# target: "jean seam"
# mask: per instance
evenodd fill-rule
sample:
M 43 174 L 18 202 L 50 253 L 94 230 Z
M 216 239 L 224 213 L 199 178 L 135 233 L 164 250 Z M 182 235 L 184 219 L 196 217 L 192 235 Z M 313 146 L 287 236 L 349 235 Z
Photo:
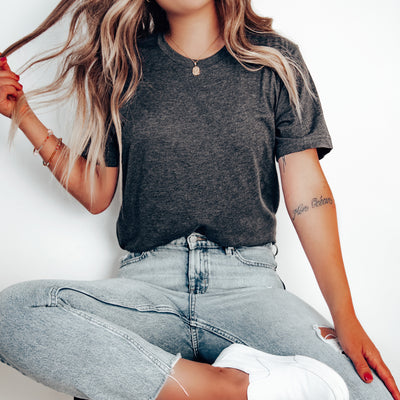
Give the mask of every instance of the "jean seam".
M 19 370 L 10 362 L 9 362 L 7 358 L 2 355 L 0 357 L 0 362 L 1 362 L 6 365 L 17 370 Z
M 51 288 L 49 293 L 50 297 L 50 303 L 47 305 L 52 307 L 57 306 L 57 296 L 60 289 L 62 289 L 61 287 L 55 286 Z
M 190 303 L 190 311 L 189 320 L 190 336 L 193 353 L 195 358 L 197 357 L 199 353 L 198 344 L 198 340 L 196 322 L 195 308 L 196 304 L 197 296 L 195 293 L 190 293 L 189 299 Z
M 14 369 L 26 377 L 31 378 L 31 377 L 17 367 L 5 357 L 3 356 L 5 355 L 1 355 L 0 358 L 0 362 L 1 362 L 6 365 Z
M 197 321 L 193 321 L 193 325 L 194 325 L 198 328 L 199 328 L 216 335 L 222 338 L 231 342 L 232 343 L 239 343 L 247 345 L 247 343 L 240 338 L 229 332 L 220 328 L 216 327 L 213 325 L 206 323 L 208 322 L 203 321 L 195 320 Z
M 186 317 L 180 313 L 180 312 L 168 305 L 163 305 L 143 304 L 131 306 L 122 305 L 115 302 L 111 299 L 107 301 L 99 298 L 85 291 L 65 286 L 61 287 L 56 286 L 56 287 L 51 288 L 51 300 L 49 305 L 45 305 L 48 306 L 53 307 L 58 305 L 58 293 L 62 290 L 70 290 L 78 292 L 90 297 L 98 301 L 109 305 L 123 308 L 132 309 L 136 310 L 140 312 L 149 312 L 166 313 L 175 315 L 181 319 L 185 322 L 187 321 Z
M 234 249 L 234 254 L 237 259 L 247 265 L 261 267 L 267 268 L 276 271 L 277 267 L 278 266 L 270 263 L 266 263 L 255 261 L 249 260 L 243 257 L 237 249 Z
M 120 268 L 123 268 L 131 264 L 134 264 L 142 260 L 147 258 L 149 254 L 149 251 L 144 251 L 146 252 L 141 252 L 141 254 L 140 255 L 135 257 L 133 256 L 124 260 L 120 262 Z
M 148 398 L 148 400 L 156 400 L 158 396 L 170 375 L 171 375 L 171 372 L 173 372 L 175 364 L 182 358 L 181 353 L 177 354 L 172 364 L 172 366 L 170 366 L 170 370 L 168 374 L 165 375 L 163 380 L 156 390 L 155 391 L 155 395 L 151 397 Z
M 171 368 L 165 363 L 150 352 L 144 348 L 132 338 L 128 335 L 103 321 L 99 319 L 94 315 L 74 308 L 64 300 L 59 299 L 58 306 L 67 312 L 74 314 L 83 318 L 90 323 L 105 329 L 114 334 L 126 340 L 132 344 L 137 350 L 147 358 L 163 372 L 168 374 Z

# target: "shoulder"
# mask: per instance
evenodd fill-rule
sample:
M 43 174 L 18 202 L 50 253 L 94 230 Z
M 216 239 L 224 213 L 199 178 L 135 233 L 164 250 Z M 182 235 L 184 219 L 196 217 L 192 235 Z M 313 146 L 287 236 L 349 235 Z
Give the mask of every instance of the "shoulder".
M 151 62 L 153 59 L 157 59 L 159 56 L 159 48 L 157 42 L 157 34 L 151 33 L 153 34 L 148 34 L 138 37 L 135 45 L 140 62 L 143 64 Z
M 281 35 L 276 32 L 261 32 L 247 31 L 247 37 L 251 44 L 258 46 L 264 46 L 273 48 L 277 50 L 286 56 L 296 57 L 299 52 L 299 48 L 298 44 L 286 37 Z
M 156 46 L 157 46 L 157 36 L 159 36 L 155 33 L 151 33 L 153 34 L 148 34 L 144 36 L 138 38 L 137 42 L 139 49 L 150 49 Z
M 157 33 L 154 33 L 150 34 L 145 35 L 147 36 L 140 37 L 138 38 L 137 43 L 138 50 L 142 55 L 146 55 L 151 54 L 154 50 L 158 50 L 158 46 L 157 41 L 158 35 Z

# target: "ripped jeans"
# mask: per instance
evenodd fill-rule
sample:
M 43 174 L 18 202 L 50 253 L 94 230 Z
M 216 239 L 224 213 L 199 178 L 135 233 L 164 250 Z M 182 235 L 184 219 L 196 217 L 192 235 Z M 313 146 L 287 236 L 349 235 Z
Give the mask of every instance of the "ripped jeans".
M 143 253 L 129 253 L 122 258 L 117 278 L 91 281 L 61 280 L 39 280 L 22 282 L 8 287 L 0 293 L 0 360 L 35 380 L 58 391 L 90 400 L 136 400 L 155 399 L 180 357 L 212 364 L 224 348 L 235 342 L 245 344 L 269 353 L 284 355 L 302 354 L 320 360 L 335 369 L 345 380 L 352 400 L 390 400 L 391 396 L 377 376 L 371 384 L 365 384 L 357 375 L 351 362 L 341 350 L 329 329 L 322 330 L 318 328 L 329 326 L 328 322 L 312 308 L 286 290 L 276 271 L 276 264 L 273 244 L 247 247 L 223 247 L 209 240 L 202 234 L 195 232 Z

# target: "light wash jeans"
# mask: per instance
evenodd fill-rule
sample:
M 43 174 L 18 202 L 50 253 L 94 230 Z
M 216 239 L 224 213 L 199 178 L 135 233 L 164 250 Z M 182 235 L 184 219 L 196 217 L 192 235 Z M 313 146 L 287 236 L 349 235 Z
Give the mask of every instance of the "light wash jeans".
M 356 373 L 350 360 L 344 355 L 334 339 L 323 339 L 318 326 L 329 326 L 326 320 L 312 308 L 286 290 L 276 271 L 276 264 L 273 244 L 248 247 L 222 247 L 196 232 L 144 253 L 128 253 L 122 260 L 117 278 L 92 281 L 60 280 L 39 280 L 23 282 L 11 286 L 0 292 L 0 360 L 28 376 L 60 392 L 93 400 L 134 400 L 155 399 L 179 358 L 212 363 L 224 348 L 235 342 L 245 344 L 270 353 L 282 355 L 302 354 L 320 360 L 335 369 L 344 379 L 348 386 L 352 400 L 390 400 L 391 396 L 377 376 L 371 384 L 364 384 Z

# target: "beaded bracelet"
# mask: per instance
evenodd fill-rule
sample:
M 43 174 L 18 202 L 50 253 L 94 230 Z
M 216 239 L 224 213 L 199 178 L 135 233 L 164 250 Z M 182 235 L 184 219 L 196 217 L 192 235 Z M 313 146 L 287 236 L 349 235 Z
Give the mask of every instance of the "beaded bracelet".
M 48 161 L 47 162 L 43 161 L 43 166 L 47 167 L 48 166 L 49 166 L 56 152 L 61 148 L 62 142 L 62 138 L 60 138 L 57 140 L 57 144 L 55 148 Z
M 33 154 L 37 156 L 42 149 L 46 143 L 49 138 L 53 135 L 53 131 L 50 129 L 48 129 L 48 134 L 47 136 L 38 148 L 34 148 L 33 150 Z

